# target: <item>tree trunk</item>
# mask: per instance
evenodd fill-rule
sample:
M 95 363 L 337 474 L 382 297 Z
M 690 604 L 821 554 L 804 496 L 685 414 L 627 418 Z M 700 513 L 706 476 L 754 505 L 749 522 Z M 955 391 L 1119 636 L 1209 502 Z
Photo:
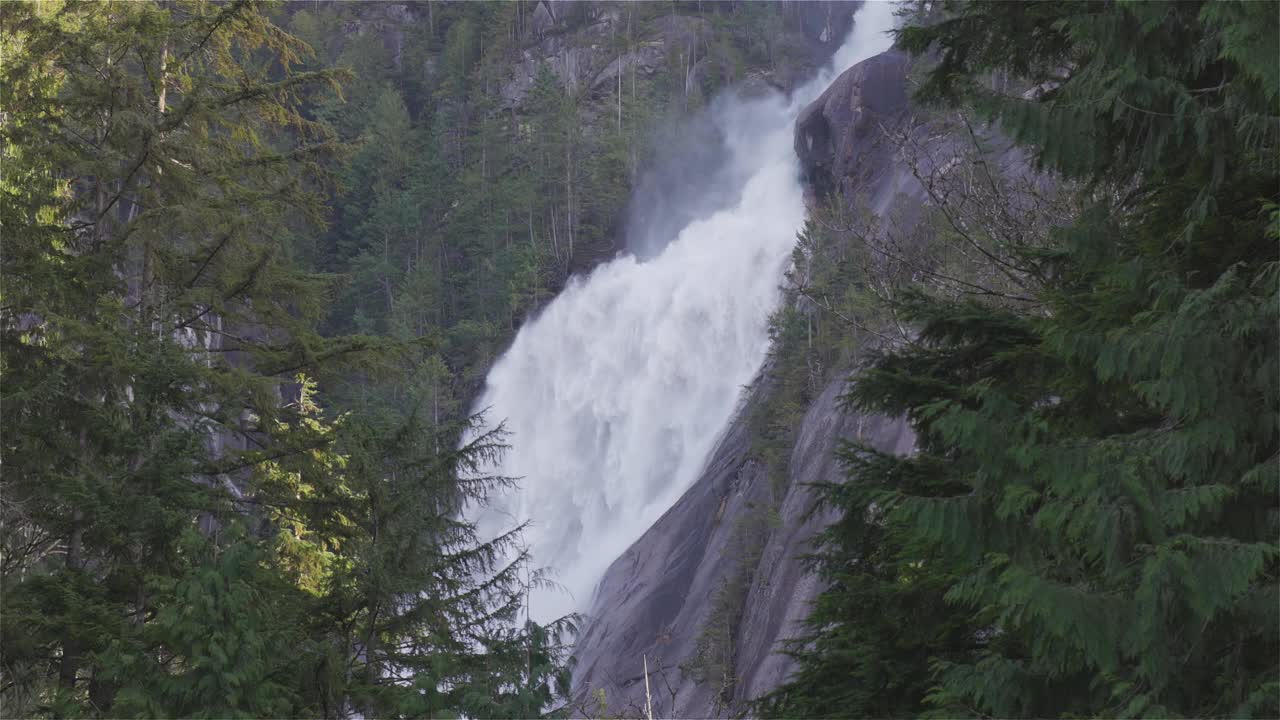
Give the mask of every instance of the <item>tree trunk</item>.
M 62 655 L 59 663 L 58 676 L 58 686 L 62 691 L 73 692 L 83 650 L 83 642 L 69 626 L 62 637 Z M 84 514 L 82 510 L 75 509 L 72 519 L 72 529 L 68 538 L 65 565 L 68 575 L 74 576 L 80 573 L 84 568 L 83 552 Z M 79 445 L 82 467 L 86 469 L 91 466 L 88 454 L 88 445 L 87 430 L 82 428 L 79 434 Z
M 68 629 L 62 640 L 62 656 L 59 663 L 58 685 L 61 690 L 69 692 L 73 690 L 81 659 L 82 643 L 72 630 Z M 84 516 L 82 511 L 76 510 L 73 516 L 73 528 L 69 537 L 65 562 L 65 566 L 70 575 L 82 570 L 83 561 L 82 556 L 83 526 Z M 82 430 L 81 435 L 82 451 L 85 443 L 85 434 Z
M 566 142 L 566 235 L 568 249 L 566 267 L 572 263 L 573 252 L 574 210 L 574 199 L 572 177 L 573 164 L 572 149 L 572 139 L 570 135 Z

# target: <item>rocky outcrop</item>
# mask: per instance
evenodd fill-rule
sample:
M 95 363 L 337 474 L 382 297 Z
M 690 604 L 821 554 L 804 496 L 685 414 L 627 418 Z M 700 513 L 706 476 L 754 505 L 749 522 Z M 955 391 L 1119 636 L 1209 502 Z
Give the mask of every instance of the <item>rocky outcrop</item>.
M 907 89 L 905 80 L 909 57 L 901 51 L 889 51 L 860 63 L 840 76 L 797 120 L 795 148 L 805 172 L 805 181 L 817 196 L 837 195 L 851 197 L 882 184 L 887 174 L 894 172 L 893 156 L 897 147 L 887 131 L 903 127 L 908 111 Z
M 767 484 L 762 467 L 750 459 L 750 430 L 746 422 L 735 422 L 724 435 L 701 477 L 688 492 L 610 567 L 597 589 L 594 608 L 576 648 L 578 674 L 574 679 L 580 695 L 587 697 L 602 689 L 610 712 L 629 714 L 645 706 L 644 668 L 646 660 L 651 671 L 655 717 L 709 717 L 716 714 L 712 689 L 685 678 L 681 666 L 693 657 L 699 629 L 707 620 L 712 593 L 735 567 L 731 543 L 734 518 L 745 515 L 752 506 L 767 499 Z M 739 417 L 746 416 L 767 390 L 753 393 Z
M 358 11 L 343 28 L 344 35 L 362 35 L 366 33 L 373 33 L 387 49 L 393 61 L 398 68 L 402 65 L 405 34 L 409 28 L 418 22 L 422 6 L 417 3 L 367 2 L 358 6 Z
M 911 58 L 902 51 L 892 50 L 869 59 L 844 73 L 796 119 L 795 149 L 802 166 L 807 190 L 812 201 L 835 197 L 851 202 L 862 197 L 882 216 L 904 212 L 911 217 L 929 201 L 920 180 L 944 185 L 958 164 L 987 163 L 998 175 L 1047 190 L 1055 185 L 1050 177 L 1034 172 L 1030 155 L 993 127 L 981 123 L 964 124 L 957 113 L 918 112 L 909 100 L 907 78 Z M 1007 203 L 1016 204 L 1024 199 L 1018 192 L 1002 198 Z
M 720 72 L 734 63 L 717 55 L 718 28 L 705 16 L 679 13 L 674 3 L 671 12 L 643 21 L 625 3 L 540 0 L 524 25 L 524 46 L 501 90 L 505 110 L 522 111 L 542 65 L 546 65 L 567 90 L 589 96 L 609 95 L 617 86 L 619 76 L 650 78 L 672 65 L 684 75 L 683 92 L 701 97 L 701 88 L 708 73 Z M 770 9 L 782 19 L 778 34 L 770 39 L 776 51 L 767 71 L 770 83 L 786 89 L 826 61 L 848 32 L 853 12 L 860 3 L 855 0 L 823 0 L 819 2 L 791 3 Z M 735 3 L 722 2 L 707 6 L 713 13 L 733 14 Z
M 847 382 L 843 373 L 829 384 L 823 394 L 810 406 L 800 430 L 790 463 L 791 487 L 781 504 L 779 528 L 770 535 L 754 576 L 737 636 L 735 700 L 741 703 L 768 693 L 784 682 L 795 665 L 789 657 L 778 652 L 779 641 L 798 636 L 814 600 L 823 587 L 819 579 L 804 567 L 801 557 L 812 550 L 812 540 L 834 518 L 830 512 L 815 512 L 815 492 L 809 485 L 816 482 L 838 481 L 843 475 L 834 458 L 835 449 L 841 440 L 855 440 L 887 453 L 908 454 L 914 450 L 915 435 L 904 419 L 843 413 L 836 403 Z

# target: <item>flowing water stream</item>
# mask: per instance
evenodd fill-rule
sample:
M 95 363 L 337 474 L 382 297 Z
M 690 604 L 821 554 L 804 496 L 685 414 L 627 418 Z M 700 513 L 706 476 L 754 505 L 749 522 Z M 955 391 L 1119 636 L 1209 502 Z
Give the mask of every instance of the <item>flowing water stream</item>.
M 724 97 L 712 106 L 723 163 L 701 183 L 684 180 L 679 207 L 699 209 L 672 237 L 643 253 L 623 255 L 573 282 L 525 327 L 491 370 L 476 409 L 486 409 L 489 422 L 505 421 L 512 447 L 494 472 L 522 478 L 519 487 L 469 511 L 483 537 L 492 537 L 526 519 L 532 522 L 525 534 L 536 567 L 548 567 L 563 590 L 537 590 L 530 599 L 530 616 L 539 622 L 589 608 L 592 590 L 606 568 L 693 484 L 768 351 L 768 318 L 780 301 L 780 284 L 805 215 L 799 166 L 793 148 L 793 125 L 797 116 L 843 69 L 889 48 L 894 6 L 887 2 L 868 2 L 855 13 L 853 28 L 828 68 L 787 97 L 775 93 L 752 98 Z M 671 212 L 667 207 L 651 207 L 647 216 Z

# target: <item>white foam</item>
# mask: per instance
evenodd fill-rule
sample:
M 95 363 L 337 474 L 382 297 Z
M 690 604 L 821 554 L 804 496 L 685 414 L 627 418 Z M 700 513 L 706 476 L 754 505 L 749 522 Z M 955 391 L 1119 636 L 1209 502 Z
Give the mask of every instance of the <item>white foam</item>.
M 535 566 L 550 568 L 567 591 L 536 591 L 530 601 L 530 616 L 541 622 L 587 608 L 594 587 L 610 563 L 624 551 L 696 480 L 717 438 L 732 417 L 743 387 L 758 371 L 768 349 L 767 319 L 780 300 L 779 285 L 805 214 L 798 164 L 791 144 L 795 117 L 845 68 L 889 48 L 894 4 L 869 1 L 855 14 L 855 25 L 828 69 L 787 98 L 776 96 L 737 101 L 725 131 L 733 162 L 747 166 L 738 203 L 687 225 L 658 255 L 644 262 L 623 255 L 575 281 L 519 332 L 509 351 L 493 366 L 476 409 L 487 409 L 490 422 L 506 421 L 512 447 L 494 472 L 523 478 L 520 489 L 494 499 L 486 507 L 469 509 L 483 537 L 492 537 L 526 519 L 533 522 L 526 534 Z

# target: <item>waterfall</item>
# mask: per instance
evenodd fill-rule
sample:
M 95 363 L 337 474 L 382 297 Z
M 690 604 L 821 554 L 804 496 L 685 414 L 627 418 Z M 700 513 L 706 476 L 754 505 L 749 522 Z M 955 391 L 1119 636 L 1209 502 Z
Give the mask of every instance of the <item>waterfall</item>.
M 714 173 L 705 185 L 682 185 L 716 202 L 689 202 L 683 207 L 715 207 L 685 225 L 657 251 L 642 256 L 623 255 L 574 280 L 544 310 L 521 329 L 510 348 L 491 369 L 476 410 L 486 410 L 489 422 L 505 421 L 512 447 L 494 472 L 522 478 L 519 487 L 468 511 L 483 537 L 492 537 L 527 519 L 532 523 L 524 535 L 536 567 L 548 567 L 565 590 L 536 590 L 530 600 L 530 617 L 540 622 L 588 609 L 594 587 L 609 565 L 694 483 L 717 439 L 732 418 L 744 388 L 758 372 L 768 350 L 768 317 L 780 302 L 780 284 L 805 213 L 798 163 L 793 148 L 793 124 L 800 111 L 823 91 L 839 72 L 890 47 L 894 5 L 887 2 L 866 2 L 855 14 L 853 28 L 828 68 L 787 98 L 775 93 L 761 97 L 720 99 L 716 116 L 731 171 Z

